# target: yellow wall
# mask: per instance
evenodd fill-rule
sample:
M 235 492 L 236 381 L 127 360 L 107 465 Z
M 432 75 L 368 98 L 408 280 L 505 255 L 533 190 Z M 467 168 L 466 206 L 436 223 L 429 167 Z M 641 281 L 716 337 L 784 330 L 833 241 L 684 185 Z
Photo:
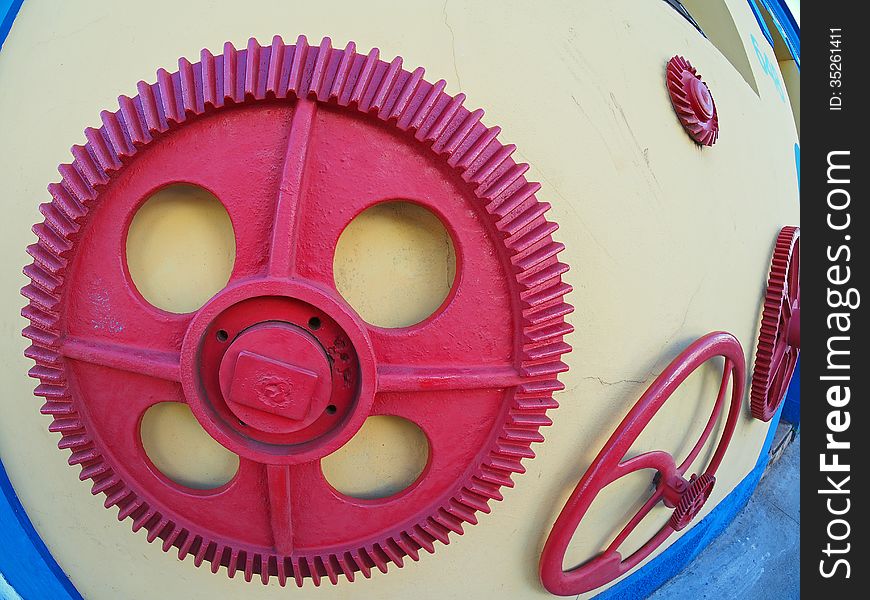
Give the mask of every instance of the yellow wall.
M 389 2 L 303 3 L 250 0 L 242 4 L 153 0 L 141 3 L 27 0 L 0 55 L 0 177 L 4 214 L 0 244 L 0 378 L 6 385 L 0 400 L 0 454 L 24 506 L 49 548 L 86 598 L 285 598 L 385 598 L 411 593 L 420 598 L 546 598 L 536 576 L 542 543 L 565 498 L 610 432 L 656 374 L 690 341 L 713 329 L 730 330 L 741 340 L 751 365 L 770 253 L 779 227 L 799 221 L 793 150 L 796 134 L 790 110 L 759 66 L 747 36 L 758 29 L 744 0 L 727 0 L 758 86 L 758 95 L 726 58 L 663 2 L 654 0 L 584 1 Z M 352 39 L 364 50 L 377 45 L 385 58 L 401 54 L 407 66 L 425 65 L 428 79 L 446 78 L 449 92 L 466 92 L 468 106 L 486 108 L 485 123 L 503 127 L 502 141 L 517 144 L 519 158 L 533 165 L 528 177 L 544 184 L 538 198 L 551 203 L 572 269 L 567 278 L 575 288 L 571 364 L 546 441 L 494 511 L 434 555 L 367 581 L 293 592 L 213 575 L 148 544 L 101 506 L 55 446 L 57 436 L 47 432 L 48 417 L 40 416 L 23 351 L 20 287 L 38 204 L 47 200 L 46 184 L 57 180 L 56 165 L 70 160 L 69 149 L 121 93 L 133 95 L 138 79 L 153 80 L 157 67 L 173 68 L 179 55 L 195 59 L 203 46 L 218 49 L 226 39 L 243 48 L 249 35 L 266 44 L 276 32 L 289 42 L 303 32 L 314 42 L 329 34 L 337 47 Z M 671 109 L 664 83 L 664 63 L 677 52 L 687 57 L 708 81 L 720 113 L 721 136 L 713 149 L 700 149 L 683 133 Z M 663 412 L 635 449 L 688 450 L 703 424 L 717 378 L 710 369 L 698 374 Z M 647 480 L 627 482 L 597 505 L 568 553 L 572 561 L 586 558 L 646 484 Z M 767 427 L 750 419 L 746 409 L 708 509 L 732 488 L 754 465 Z

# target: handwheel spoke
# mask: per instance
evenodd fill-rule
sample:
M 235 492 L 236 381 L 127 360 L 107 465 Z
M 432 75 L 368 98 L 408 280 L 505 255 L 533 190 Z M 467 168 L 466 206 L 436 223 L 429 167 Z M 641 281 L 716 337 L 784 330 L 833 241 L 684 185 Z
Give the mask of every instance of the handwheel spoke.
M 608 477 L 604 484 L 607 485 L 633 472 L 644 469 L 654 469 L 665 477 L 677 471 L 674 459 L 672 455 L 664 451 L 657 450 L 643 453 L 625 460 L 617 464 Z
M 678 471 L 683 476 L 687 470 L 694 462 L 703 448 L 716 425 L 725 403 L 727 388 L 734 366 L 731 360 L 726 357 L 724 365 L 722 379 L 713 410 L 698 440 L 688 455 L 679 466 Z
M 309 140 L 316 109 L 315 102 L 304 99 L 299 99 L 293 114 L 276 204 L 269 259 L 269 276 L 283 278 L 292 276 L 295 272 L 297 237 L 300 208 L 300 203 L 303 193 L 303 180 Z
M 518 385 L 523 379 L 515 367 L 506 364 L 500 365 L 466 366 L 454 367 L 427 365 L 383 365 L 378 368 L 378 392 L 404 392 L 448 390 L 499 389 Z
M 290 466 L 286 465 L 265 465 L 271 528 L 274 547 L 277 553 L 287 556 L 293 552 L 293 533 Z
M 83 338 L 67 337 L 61 347 L 61 354 L 68 358 L 82 362 L 104 366 L 123 371 L 145 375 L 169 381 L 180 382 L 180 356 L 178 352 L 169 352 L 133 346 L 129 344 L 117 344 Z
M 662 498 L 662 491 L 656 490 L 653 494 L 642 506 L 622 529 L 619 533 L 611 542 L 603 553 L 606 555 L 616 551 L 638 525 L 649 513 L 653 508 Z

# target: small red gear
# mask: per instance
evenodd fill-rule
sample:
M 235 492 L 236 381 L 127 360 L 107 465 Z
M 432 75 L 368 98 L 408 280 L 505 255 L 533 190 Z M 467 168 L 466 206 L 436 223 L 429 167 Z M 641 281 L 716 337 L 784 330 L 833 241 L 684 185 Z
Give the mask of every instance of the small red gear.
M 701 510 L 712 492 L 716 479 L 714 475 L 703 472 L 700 476 L 694 475 L 690 478 L 689 484 L 675 508 L 669 520 L 670 526 L 676 531 L 680 531 L 688 525 Z
M 667 62 L 667 85 L 671 101 L 675 111 L 681 123 L 687 132 L 698 144 L 711 146 L 717 141 L 719 128 L 718 115 L 715 103 L 708 87 L 698 74 L 695 68 L 682 56 L 676 55 Z
M 39 207 L 46 220 L 33 228 L 39 240 L 27 249 L 34 262 L 25 267 L 29 349 L 43 413 L 54 418 L 48 430 L 62 434 L 58 446 L 71 451 L 69 461 L 119 515 L 180 556 L 250 578 L 322 582 L 380 572 L 448 543 L 502 495 L 542 437 L 565 364 L 569 286 L 561 278 L 568 268 L 558 257 L 564 246 L 551 239 L 558 226 L 545 218 L 550 205 L 535 198 L 540 185 L 525 178 L 528 167 L 510 158 L 516 148 L 498 141 L 499 128 L 482 124 L 483 110 L 466 110 L 463 95 L 444 94 L 445 82 L 427 83 L 422 68 L 407 72 L 399 59 L 380 61 L 377 49 L 359 55 L 353 43 L 335 50 L 328 38 L 311 47 L 302 35 L 294 46 L 277 37 L 265 47 L 252 38 L 242 51 L 228 43 L 217 57 L 204 49 L 199 64 L 180 58 L 178 72 L 158 71 L 156 84 L 139 83 L 137 97 L 119 97 L 120 110 L 101 113 L 103 126 L 85 131 L 86 145 L 73 147 L 74 162 L 59 166 L 62 182 L 48 186 L 53 200 Z M 457 243 L 457 277 L 448 299 L 429 319 L 410 327 L 390 330 L 367 325 L 338 294 L 332 272 L 333 249 L 348 222 L 367 207 L 395 198 L 410 198 L 437 214 Z M 140 204 L 156 190 L 179 181 L 204 186 L 221 200 L 233 223 L 237 255 L 228 285 L 194 313 L 170 314 L 146 303 L 130 278 L 124 252 L 127 227 Z M 395 415 L 417 423 L 429 440 L 429 463 L 415 483 L 390 498 L 360 500 L 339 494 L 325 479 L 318 461 L 350 439 L 368 415 Z M 140 418 L 150 406 L 163 401 L 186 402 L 207 433 L 240 456 L 239 471 L 229 483 L 212 490 L 192 490 L 167 479 L 147 458 L 139 436 Z M 303 401 L 281 398 L 283 387 L 309 390 Z
M 799 356 L 800 346 L 800 228 L 787 225 L 780 231 L 775 246 L 771 263 L 757 347 L 750 394 L 751 412 L 754 417 L 763 421 L 769 421 L 777 411 L 785 395 Z

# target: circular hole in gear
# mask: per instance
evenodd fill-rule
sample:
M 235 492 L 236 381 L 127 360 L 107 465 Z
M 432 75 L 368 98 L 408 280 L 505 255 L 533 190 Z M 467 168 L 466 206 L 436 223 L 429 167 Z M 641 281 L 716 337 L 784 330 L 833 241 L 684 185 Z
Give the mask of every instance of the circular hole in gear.
M 136 213 L 129 228 L 126 243 L 126 259 L 129 272 L 134 284 L 146 301 L 159 308 L 173 313 L 187 313 L 199 308 L 216 293 L 225 287 L 231 274 L 235 257 L 235 240 L 232 224 L 225 208 L 215 196 L 203 188 L 188 184 L 174 184 L 161 189 L 149 197 Z
M 429 453 L 428 441 L 422 430 L 412 422 L 396 416 L 373 416 L 368 418 L 352 439 L 336 452 L 322 459 L 321 465 L 324 476 L 335 489 L 348 496 L 364 499 L 386 498 L 400 492 L 416 481 L 426 466 Z
M 381 204 L 368 208 L 351 221 L 342 233 L 336 247 L 333 266 L 336 289 L 367 323 L 386 328 L 406 327 L 423 321 L 440 307 L 450 292 L 455 278 L 456 259 L 453 241 L 441 221 L 429 210 L 411 202 L 395 201 Z
M 156 468 L 167 477 L 178 484 L 195 489 L 212 489 L 222 486 L 233 478 L 239 467 L 239 457 L 216 442 L 203 430 L 186 404 L 175 402 L 163 402 L 151 406 L 143 416 L 140 426 L 141 441 L 147 455 Z

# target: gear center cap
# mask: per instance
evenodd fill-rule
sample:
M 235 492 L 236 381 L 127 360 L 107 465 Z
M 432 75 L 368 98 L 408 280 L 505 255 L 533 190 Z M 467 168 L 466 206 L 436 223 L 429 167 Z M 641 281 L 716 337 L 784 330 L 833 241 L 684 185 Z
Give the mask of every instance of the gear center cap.
M 231 344 L 221 360 L 219 372 L 220 389 L 228 407 L 244 426 L 270 433 L 290 433 L 305 428 L 323 414 L 330 398 L 332 386 L 330 362 L 326 353 L 316 339 L 298 326 L 282 322 L 265 322 L 245 330 Z
M 690 80 L 689 91 L 689 96 L 693 106 L 698 114 L 706 120 L 712 119 L 714 110 L 712 98 L 708 88 L 699 78 L 692 76 Z

